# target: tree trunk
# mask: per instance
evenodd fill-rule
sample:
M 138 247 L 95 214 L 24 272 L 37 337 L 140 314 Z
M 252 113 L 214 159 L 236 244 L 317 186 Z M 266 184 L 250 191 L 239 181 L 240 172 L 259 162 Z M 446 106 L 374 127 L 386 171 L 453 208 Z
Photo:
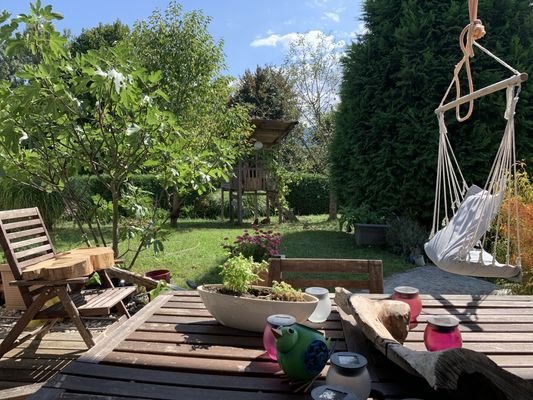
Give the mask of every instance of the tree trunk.
M 112 210 L 113 214 L 112 219 L 112 247 L 115 258 L 118 258 L 119 254 L 118 246 L 119 238 L 118 226 L 119 220 L 119 187 L 117 187 L 116 182 L 110 182 L 110 188 L 112 196 Z
M 179 207 L 179 203 L 178 199 L 177 190 L 174 188 L 172 195 L 171 207 L 170 212 L 170 226 L 175 228 L 176 226 L 177 228 L 177 223 Z
M 333 221 L 337 219 L 337 205 L 335 196 L 332 190 L 330 188 L 329 195 L 329 216 L 328 221 Z

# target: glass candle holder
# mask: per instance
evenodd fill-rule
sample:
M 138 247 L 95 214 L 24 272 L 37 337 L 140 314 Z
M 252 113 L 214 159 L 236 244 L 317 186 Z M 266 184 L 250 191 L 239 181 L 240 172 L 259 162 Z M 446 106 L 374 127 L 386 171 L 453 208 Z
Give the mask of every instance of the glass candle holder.
M 277 329 L 283 326 L 287 326 L 295 324 L 296 320 L 293 316 L 284 314 L 274 314 L 267 317 L 266 324 L 263 333 L 263 342 L 264 348 L 269 357 L 273 360 L 277 360 L 277 351 L 275 338 L 271 328 Z
M 410 308 L 410 323 L 414 323 L 421 312 L 422 306 L 421 300 L 419 294 L 419 290 L 416 288 L 408 286 L 400 286 L 394 288 L 394 292 L 391 299 L 404 302 L 408 304 Z
M 329 295 L 329 290 L 325 288 L 319 287 L 308 287 L 304 292 L 315 297 L 319 300 L 314 311 L 308 318 L 309 321 L 316 323 L 320 323 L 326 321 L 329 316 L 331 312 L 331 301 Z
M 459 326 L 459 320 L 452 316 L 435 316 L 431 317 L 428 317 L 428 322 L 424 332 L 424 342 L 428 351 L 435 351 L 462 347 L 462 340 Z
M 371 390 L 371 380 L 367 368 L 367 359 L 361 354 L 350 352 L 338 352 L 332 354 L 330 358 L 330 367 L 327 373 L 326 378 L 327 385 L 336 386 L 347 390 L 354 393 L 362 399 L 367 399 Z

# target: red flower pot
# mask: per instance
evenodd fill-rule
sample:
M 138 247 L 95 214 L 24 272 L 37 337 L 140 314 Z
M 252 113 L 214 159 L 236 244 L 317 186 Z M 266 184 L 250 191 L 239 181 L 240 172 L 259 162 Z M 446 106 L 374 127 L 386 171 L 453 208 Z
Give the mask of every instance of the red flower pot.
M 145 273 L 145 276 L 153 279 L 158 281 L 160 280 L 164 280 L 168 283 L 170 283 L 170 271 L 165 269 L 159 269 L 161 270 L 156 270 L 150 271 Z

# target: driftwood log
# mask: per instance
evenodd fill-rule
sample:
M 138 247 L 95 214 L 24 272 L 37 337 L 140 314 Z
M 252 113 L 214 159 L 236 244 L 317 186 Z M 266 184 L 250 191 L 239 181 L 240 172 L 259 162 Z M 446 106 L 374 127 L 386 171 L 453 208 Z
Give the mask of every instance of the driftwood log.
M 390 300 L 382 301 L 374 301 L 362 296 L 357 296 L 342 288 L 337 288 L 335 302 L 344 312 L 352 314 L 365 337 L 373 343 L 376 348 L 390 360 L 411 374 L 424 378 L 433 389 L 441 393 L 445 393 L 460 399 L 528 400 L 533 399 L 533 383 L 522 379 L 499 367 L 484 354 L 462 348 L 435 352 L 415 351 L 403 346 L 399 339 L 404 335 L 398 329 L 405 317 L 393 303 L 398 303 Z

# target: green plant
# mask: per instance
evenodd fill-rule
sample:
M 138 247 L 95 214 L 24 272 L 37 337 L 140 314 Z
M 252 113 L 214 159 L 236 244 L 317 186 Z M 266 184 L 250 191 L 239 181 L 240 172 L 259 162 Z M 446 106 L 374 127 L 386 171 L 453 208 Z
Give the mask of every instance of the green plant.
M 252 235 L 249 230 L 245 228 L 243 235 L 238 236 L 232 244 L 226 243 L 229 239 L 226 237 L 222 245 L 229 253 L 232 256 L 242 255 L 246 257 L 252 257 L 254 261 L 258 262 L 267 260 L 271 257 L 279 254 L 279 249 L 281 242 L 281 234 L 270 230 L 264 230 L 254 226 L 253 227 Z
M 102 284 L 100 276 L 97 272 L 94 272 L 90 277 L 86 284 L 88 286 L 92 285 L 99 286 Z
M 47 193 L 44 189 L 40 190 L 34 187 L 12 180 L 8 178 L 0 179 L 0 209 L 11 209 L 31 207 L 38 207 L 44 222 L 50 231 L 63 214 L 65 210 L 65 207 L 60 196 L 56 193 Z
M 418 255 L 422 251 L 423 245 L 428 240 L 428 235 L 424 228 L 415 221 L 407 217 L 397 217 L 389 221 L 389 227 L 386 234 L 387 246 L 395 253 L 404 256 L 413 256 Z
M 156 287 L 148 292 L 150 299 L 150 300 L 154 300 L 157 296 L 164 292 L 172 290 L 171 289 L 171 288 L 165 280 L 159 280 Z
M 286 197 L 290 208 L 298 215 L 307 215 L 327 213 L 329 205 L 329 184 L 327 176 L 316 174 L 302 174 L 297 177 L 291 174 L 291 178 L 287 185 L 288 187 L 288 193 Z
M 252 257 L 246 257 L 239 253 L 237 256 L 231 257 L 222 265 L 220 273 L 224 289 L 237 295 L 241 295 L 247 292 L 254 282 L 260 280 L 259 274 L 268 268 L 268 263 L 265 261 L 255 262 Z
M 281 301 L 304 301 L 305 297 L 303 292 L 299 289 L 295 289 L 288 283 L 283 281 L 281 282 L 273 281 L 272 286 L 272 290 L 271 299 Z
M 346 231 L 351 232 L 354 228 L 356 223 L 373 224 L 382 224 L 386 222 L 385 213 L 377 211 L 372 211 L 367 204 L 363 204 L 356 208 L 348 207 L 344 206 L 340 207 L 339 211 L 340 215 L 339 220 L 339 230 L 343 230 L 344 225 L 346 225 Z

